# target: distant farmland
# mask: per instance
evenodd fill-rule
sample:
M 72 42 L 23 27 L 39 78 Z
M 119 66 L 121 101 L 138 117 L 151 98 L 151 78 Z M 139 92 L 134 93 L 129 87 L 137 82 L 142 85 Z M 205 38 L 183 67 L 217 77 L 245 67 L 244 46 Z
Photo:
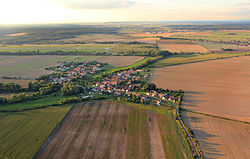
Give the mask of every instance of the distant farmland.
M 13 82 L 17 82 L 23 85 L 24 86 L 26 86 L 27 82 L 40 76 L 41 75 L 43 75 L 51 73 L 51 72 L 44 69 L 47 67 L 53 66 L 57 64 L 57 62 L 64 61 L 68 62 L 73 61 L 94 61 L 96 60 L 100 62 L 106 62 L 114 66 L 124 66 L 132 64 L 144 58 L 145 57 L 139 56 L 103 56 L 66 56 L 46 55 L 39 55 L 35 56 L 0 56 L 0 77 L 4 76 L 13 77 L 29 78 L 29 80 L 17 80 L 10 79 L 9 81 Z M 0 79 L 0 81 L 4 82 L 8 82 L 8 79 Z
M 97 44 L 99 45 L 85 44 L 77 44 L 79 45 L 74 44 L 60 45 L 59 44 L 53 45 L 31 45 L 28 44 L 24 45 L 6 45 L 0 46 L 0 53 L 11 52 L 9 53 L 27 52 L 37 52 L 37 54 L 53 52 L 59 51 L 76 52 L 86 52 L 91 53 L 100 52 L 104 52 L 111 48 L 113 46 L 111 45 L 105 45 Z
M 157 40 L 157 45 L 158 45 L 160 49 L 165 50 L 172 52 L 173 52 L 182 53 L 180 52 L 187 53 L 208 53 L 209 51 L 205 48 L 201 46 L 194 44 L 188 41 L 180 40 Z
M 160 67 L 176 65 L 183 64 L 199 62 L 204 61 L 219 59 L 226 58 L 234 57 L 242 55 L 249 54 L 250 52 L 245 52 L 247 53 L 226 54 L 195 54 L 187 55 L 189 54 L 183 55 L 174 55 L 163 59 L 156 62 L 149 66 L 154 67 Z
M 47 67 L 52 66 L 54 66 L 59 61 L 67 61 L 88 60 L 94 57 L 92 56 L 58 56 L 48 55 L 44 55 L 42 56 L 10 56 L 10 58 L 5 58 L 1 61 L 0 66 L 0 76 L 20 77 L 33 79 L 38 77 L 41 75 L 49 74 L 51 72 L 44 69 Z M 0 58 L 1 59 L 1 55 Z
M 187 144 L 185 137 L 178 133 L 178 129 L 175 124 L 170 114 L 160 114 L 124 105 L 118 103 L 99 101 L 94 102 L 85 102 L 87 103 L 77 105 L 70 114 L 63 125 L 58 130 L 43 148 L 39 152 L 36 157 L 39 158 L 87 158 L 113 158 L 130 159 L 171 158 L 169 159 L 176 158 L 180 159 L 183 158 L 191 158 L 191 153 Z

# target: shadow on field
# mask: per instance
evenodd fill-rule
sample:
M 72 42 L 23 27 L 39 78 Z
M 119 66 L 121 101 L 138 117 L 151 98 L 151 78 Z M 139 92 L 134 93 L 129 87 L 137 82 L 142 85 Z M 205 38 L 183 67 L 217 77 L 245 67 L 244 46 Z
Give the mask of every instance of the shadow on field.
M 190 95 L 194 94 L 192 95 L 196 94 L 200 95 L 201 94 L 205 94 L 203 92 L 191 91 L 185 91 L 185 94 L 192 94 Z
M 200 102 L 201 103 L 203 102 L 202 100 L 198 100 L 196 99 L 197 95 L 201 95 L 205 93 L 202 92 L 188 91 L 185 91 L 183 98 L 183 105 L 184 107 L 182 108 L 186 108 L 190 110 L 194 110 L 190 108 L 194 108 L 198 106 Z
M 206 130 L 206 128 L 202 126 L 193 126 L 192 128 L 191 123 L 196 123 L 195 125 L 198 123 L 198 125 L 203 125 L 202 119 L 199 117 L 195 116 L 191 116 L 190 113 L 186 112 L 182 112 L 182 116 L 183 120 L 188 127 L 193 131 L 194 135 L 198 142 L 201 148 L 202 149 L 206 159 L 218 159 L 225 155 L 220 152 L 222 151 L 219 151 L 215 148 L 220 144 L 212 142 L 211 138 L 216 138 L 220 137 L 220 136 L 207 133 L 205 130 Z M 187 115 L 188 113 L 189 115 Z M 205 149 L 205 153 L 204 151 Z

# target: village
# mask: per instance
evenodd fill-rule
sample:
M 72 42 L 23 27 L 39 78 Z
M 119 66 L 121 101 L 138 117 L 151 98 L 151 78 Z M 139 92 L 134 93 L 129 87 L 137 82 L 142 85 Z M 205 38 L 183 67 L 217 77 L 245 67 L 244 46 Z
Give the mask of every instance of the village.
M 165 105 L 170 102 L 174 102 L 178 100 L 176 96 L 175 98 L 170 92 L 160 93 L 155 90 L 150 90 L 145 88 L 148 82 L 150 75 L 149 73 L 146 73 L 144 69 L 138 69 L 134 70 L 130 69 L 130 70 L 115 73 L 110 77 L 106 77 L 101 80 L 103 81 L 98 82 L 97 81 L 95 85 L 93 85 L 94 87 L 90 93 L 90 94 L 94 94 L 98 92 L 102 94 L 111 94 L 115 96 L 118 100 L 121 100 L 121 98 L 129 102 L 139 103 L 144 104 L 153 104 L 158 106 L 163 105 Z
M 55 74 L 51 74 L 50 77 L 50 81 L 53 82 L 62 84 L 66 82 L 72 83 L 72 79 L 79 78 L 83 78 L 90 75 L 93 75 L 103 70 L 103 66 L 106 64 L 98 63 L 94 61 L 95 62 L 91 62 L 73 63 L 75 62 L 66 63 L 64 62 L 58 63 L 58 65 L 54 67 L 48 68 L 49 69 L 58 72 Z
M 103 75 L 99 79 L 95 79 L 92 84 L 87 86 L 87 96 L 82 96 L 82 98 L 93 97 L 96 95 L 109 95 L 113 96 L 116 100 L 124 100 L 129 102 L 145 104 L 150 104 L 158 106 L 172 104 L 178 100 L 178 92 L 177 96 L 173 91 L 163 90 L 158 91 L 156 87 L 154 88 L 147 88 L 149 84 L 150 72 L 145 68 L 141 69 L 131 69 Z M 74 63 L 72 62 L 68 63 L 59 63 L 57 66 L 49 68 L 49 69 L 57 72 L 49 76 L 49 81 L 55 83 L 63 84 L 68 83 L 77 83 L 75 82 L 71 82 L 75 80 L 73 79 L 78 79 L 82 81 L 86 81 L 90 79 L 87 78 L 97 74 L 105 70 L 103 68 L 106 64 L 95 62 L 90 62 Z

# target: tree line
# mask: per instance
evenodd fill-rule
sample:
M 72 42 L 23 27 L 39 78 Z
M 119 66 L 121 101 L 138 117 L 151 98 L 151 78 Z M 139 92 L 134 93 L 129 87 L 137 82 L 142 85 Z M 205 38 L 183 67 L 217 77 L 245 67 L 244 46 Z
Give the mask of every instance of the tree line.
M 0 83 L 0 91 L 1 93 L 12 92 L 20 92 L 21 88 L 22 87 L 18 84 L 12 83 Z

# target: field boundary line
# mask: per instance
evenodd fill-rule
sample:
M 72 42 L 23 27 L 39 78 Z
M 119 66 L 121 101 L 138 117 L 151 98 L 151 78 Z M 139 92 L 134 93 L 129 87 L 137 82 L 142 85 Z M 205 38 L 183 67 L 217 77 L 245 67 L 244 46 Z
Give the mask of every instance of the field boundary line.
M 244 55 L 248 53 L 247 51 L 246 53 L 242 53 L 242 56 L 241 53 L 240 55 L 238 55 L 227 57 L 221 57 L 217 58 L 219 57 L 212 59 L 206 59 L 198 61 L 193 61 L 181 63 L 180 61 L 180 63 L 172 64 L 167 64 L 163 66 L 157 66 L 159 67 L 155 66 L 151 66 L 150 68 L 159 68 L 171 66 L 182 65 L 195 63 L 204 62 L 218 60 L 228 59 L 237 57 L 244 56 L 246 56 Z M 170 55 L 169 57 L 171 57 Z
M 190 112 L 191 113 L 203 115 L 207 116 L 221 119 L 231 121 L 238 122 L 250 125 L 250 122 L 239 120 L 228 118 L 220 116 L 218 116 L 210 114 L 199 112 L 194 111 L 181 108 L 181 111 Z
M 74 104 L 67 113 L 64 117 L 57 125 L 47 138 L 44 142 L 39 149 L 32 158 L 33 159 L 37 159 L 41 154 L 46 147 L 54 136 L 55 136 L 57 132 L 68 118 L 70 115 L 72 111 L 73 111 L 77 104 Z
M 179 122 L 182 128 L 189 139 L 194 150 L 196 154 L 198 159 L 201 159 L 200 155 L 197 150 L 195 145 L 191 137 L 187 131 L 181 118 L 177 107 L 175 108 L 176 110 L 176 114 Z

